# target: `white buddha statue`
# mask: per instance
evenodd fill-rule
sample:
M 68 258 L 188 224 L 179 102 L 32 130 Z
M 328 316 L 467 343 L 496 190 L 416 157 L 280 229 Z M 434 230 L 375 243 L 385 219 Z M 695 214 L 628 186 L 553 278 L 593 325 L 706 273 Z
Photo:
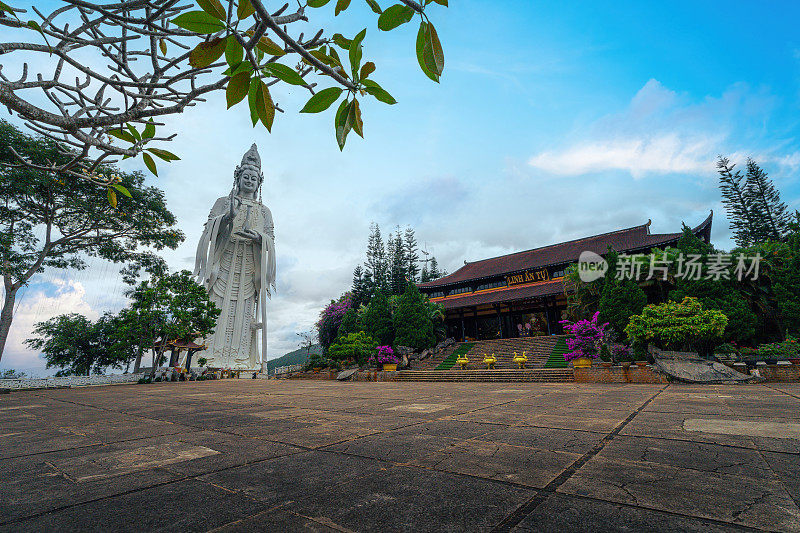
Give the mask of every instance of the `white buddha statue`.
M 276 269 L 273 220 L 270 210 L 261 203 L 260 190 L 264 179 L 257 147 L 253 144 L 234 171 L 234 185 L 230 195 L 217 199 L 211 210 L 197 249 L 194 273 L 207 290 L 210 298 L 221 310 L 214 334 L 203 340 L 207 348 L 203 354 L 211 367 L 266 371 L 266 299 L 271 296 L 270 288 L 275 289 Z M 256 341 L 258 329 L 262 332 L 262 349 L 259 355 Z

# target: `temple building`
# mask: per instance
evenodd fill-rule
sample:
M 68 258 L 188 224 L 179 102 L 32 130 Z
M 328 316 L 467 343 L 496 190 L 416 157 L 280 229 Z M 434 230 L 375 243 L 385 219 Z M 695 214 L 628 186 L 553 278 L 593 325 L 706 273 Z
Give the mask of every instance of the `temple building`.
M 577 263 L 581 252 L 589 251 L 602 255 L 610 248 L 620 253 L 631 254 L 649 253 L 651 249 L 676 245 L 683 233 L 651 234 L 649 221 L 643 225 L 478 261 L 467 262 L 453 273 L 433 281 L 419 284 L 419 289 L 433 301 L 442 304 L 445 308 L 447 335 L 458 340 L 477 340 L 563 333 L 559 321 L 566 317 L 566 299 L 563 278 L 568 265 Z M 709 243 L 713 213 L 691 231 L 700 238 Z

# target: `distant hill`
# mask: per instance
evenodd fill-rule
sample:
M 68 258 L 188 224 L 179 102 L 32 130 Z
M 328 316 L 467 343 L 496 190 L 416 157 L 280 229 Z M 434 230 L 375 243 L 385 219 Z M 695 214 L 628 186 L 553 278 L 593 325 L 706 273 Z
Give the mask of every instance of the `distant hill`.
M 287 366 L 306 363 L 310 354 L 322 354 L 322 347 L 316 343 L 310 349 L 310 351 L 305 348 L 300 348 L 273 360 L 268 360 L 267 364 L 269 373 L 272 373 L 276 367 Z

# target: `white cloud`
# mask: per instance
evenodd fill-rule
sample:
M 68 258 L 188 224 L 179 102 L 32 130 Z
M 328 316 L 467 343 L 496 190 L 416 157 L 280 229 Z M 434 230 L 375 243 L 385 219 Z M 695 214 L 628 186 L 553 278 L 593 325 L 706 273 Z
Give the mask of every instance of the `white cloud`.
M 579 175 L 609 171 L 624 171 L 636 178 L 651 174 L 714 174 L 716 155 L 761 152 L 761 161 L 774 161 L 780 165 L 797 165 L 797 154 L 786 156 L 775 153 L 779 145 L 760 146 L 764 129 L 774 99 L 762 91 L 753 91 L 743 84 L 733 85 L 719 97 L 707 97 L 697 102 L 666 88 L 659 81 L 651 79 L 634 96 L 624 111 L 605 116 L 582 128 L 556 147 L 542 150 L 531 157 L 527 162 L 531 167 L 556 175 Z M 754 116 L 759 126 L 752 126 Z
M 15 313 L 12 325 L 3 355 L 2 364 L 3 368 L 13 368 L 35 374 L 52 373 L 44 370 L 44 362 L 36 352 L 30 350 L 24 345 L 24 341 L 30 337 L 35 324 L 61 314 L 70 313 L 77 313 L 82 314 L 91 320 L 99 319 L 99 314 L 86 300 L 87 291 L 81 282 L 57 278 L 52 281 L 53 293 L 49 295 L 42 290 L 38 290 L 33 294 L 23 294 Z

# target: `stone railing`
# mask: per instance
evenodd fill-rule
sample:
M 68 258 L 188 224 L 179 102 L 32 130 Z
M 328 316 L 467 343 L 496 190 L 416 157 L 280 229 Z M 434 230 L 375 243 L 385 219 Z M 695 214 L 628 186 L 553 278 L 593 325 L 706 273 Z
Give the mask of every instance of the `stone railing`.
M 114 374 L 110 375 L 73 376 L 59 377 L 37 378 L 11 379 L 0 379 L 0 389 L 20 390 L 25 389 L 52 388 L 59 388 L 98 385 L 104 385 L 137 382 L 142 376 L 142 374 Z

